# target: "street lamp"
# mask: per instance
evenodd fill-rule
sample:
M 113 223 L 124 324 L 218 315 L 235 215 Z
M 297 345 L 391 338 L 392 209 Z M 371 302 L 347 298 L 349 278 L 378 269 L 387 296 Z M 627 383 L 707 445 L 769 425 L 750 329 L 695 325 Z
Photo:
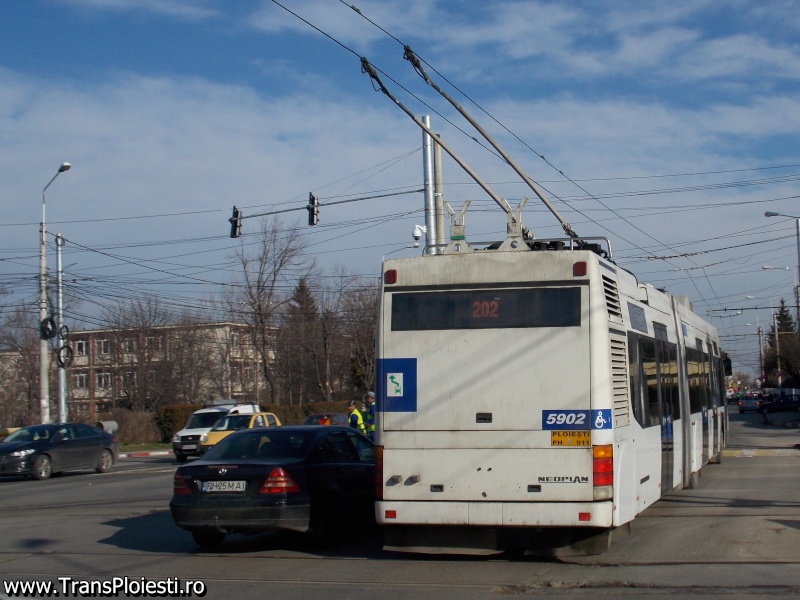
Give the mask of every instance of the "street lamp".
M 797 304 L 798 296 L 797 297 L 798 289 L 798 273 L 795 273 L 793 267 L 786 267 L 767 265 L 763 265 L 762 268 L 764 270 L 785 270 L 789 271 L 793 273 L 794 281 L 794 286 L 793 291 L 795 292 L 796 308 L 796 317 L 800 323 L 800 308 Z
M 768 211 L 764 213 L 766 217 L 775 217 L 779 216 L 796 219 L 797 260 L 797 269 L 795 289 L 795 294 L 796 314 L 798 321 L 798 328 L 800 328 L 800 287 L 798 284 L 798 280 L 800 280 L 800 217 L 796 216 Z
M 72 164 L 64 162 L 60 166 L 57 172 L 43 189 L 42 194 L 42 219 L 40 225 L 40 257 L 39 280 L 39 315 L 40 337 L 40 410 L 42 423 L 50 423 L 49 390 L 49 357 L 48 340 L 50 336 L 47 332 L 48 328 L 47 293 L 46 288 L 47 282 L 46 259 L 46 221 L 45 217 L 46 199 L 46 192 L 48 188 L 60 174 L 70 169 Z

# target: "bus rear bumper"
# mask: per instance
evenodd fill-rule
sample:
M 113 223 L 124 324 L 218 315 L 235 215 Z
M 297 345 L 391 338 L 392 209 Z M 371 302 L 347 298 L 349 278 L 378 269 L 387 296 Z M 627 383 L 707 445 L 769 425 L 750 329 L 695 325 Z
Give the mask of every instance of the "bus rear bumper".
M 531 556 L 562 557 L 596 555 L 607 551 L 611 542 L 612 530 L 612 502 L 556 503 L 399 502 L 379 501 L 376 505 L 376 518 L 382 529 L 384 549 L 388 551 L 436 554 L 492 555 L 508 551 L 523 551 Z
M 561 502 L 557 503 L 539 502 L 425 502 L 389 501 L 383 500 L 376 503 L 376 520 L 379 524 L 388 526 L 403 525 L 488 527 L 561 527 L 608 528 L 613 526 L 613 501 L 589 502 Z

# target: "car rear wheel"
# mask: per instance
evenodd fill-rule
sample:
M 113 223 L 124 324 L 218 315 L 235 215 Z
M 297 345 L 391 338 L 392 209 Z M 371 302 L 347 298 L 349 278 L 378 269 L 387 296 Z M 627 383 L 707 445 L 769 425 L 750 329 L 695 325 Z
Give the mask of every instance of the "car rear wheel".
M 196 530 L 191 532 L 194 540 L 197 545 L 204 549 L 217 549 L 223 544 L 226 534 L 216 530 Z
M 43 454 L 37 457 L 34 463 L 32 474 L 35 479 L 40 480 L 48 479 L 52 474 L 52 464 L 49 456 Z
M 94 469 L 99 473 L 105 473 L 109 472 L 113 464 L 113 457 L 110 451 L 104 448 L 100 453 L 98 459 L 97 465 Z

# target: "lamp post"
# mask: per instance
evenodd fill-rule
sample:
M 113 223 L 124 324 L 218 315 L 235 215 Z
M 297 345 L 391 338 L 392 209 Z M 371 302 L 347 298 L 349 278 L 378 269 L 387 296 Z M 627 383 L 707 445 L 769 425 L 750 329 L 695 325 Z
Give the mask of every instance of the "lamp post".
M 779 338 L 778 324 L 777 317 L 777 313 L 773 313 L 773 328 L 775 340 L 776 353 L 777 357 L 777 377 L 778 387 L 781 388 L 782 386 L 782 381 L 781 360 Z
M 46 201 L 46 192 L 48 188 L 62 172 L 68 171 L 71 167 L 71 163 L 63 162 L 57 172 L 43 189 L 42 194 L 42 218 L 40 227 L 39 301 L 40 349 L 40 410 L 42 423 L 50 423 L 49 388 L 49 359 L 48 338 L 45 334 L 45 322 L 48 318 L 47 303 L 46 237 L 46 221 L 45 217 Z
M 795 219 L 796 223 L 797 256 L 797 272 L 795 282 L 795 300 L 796 314 L 798 321 L 797 325 L 800 330 L 800 286 L 797 281 L 800 281 L 800 217 L 796 216 L 768 211 L 764 213 L 766 217 L 772 217 L 781 216 Z
M 799 325 L 800 323 L 800 302 L 797 302 L 800 298 L 797 294 L 800 289 L 798 282 L 798 274 L 794 272 L 794 267 L 784 267 L 768 265 L 763 265 L 761 269 L 768 270 L 786 270 L 792 272 L 794 277 L 794 286 L 793 290 L 795 294 L 796 314 L 796 318 Z

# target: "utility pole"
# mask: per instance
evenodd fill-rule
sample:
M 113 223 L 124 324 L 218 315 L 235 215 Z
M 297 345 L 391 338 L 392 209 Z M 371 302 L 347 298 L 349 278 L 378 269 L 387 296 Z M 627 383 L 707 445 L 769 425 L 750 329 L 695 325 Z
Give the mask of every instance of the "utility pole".
M 773 324 L 774 330 L 776 351 L 777 361 L 777 375 L 778 387 L 781 388 L 782 384 L 781 360 L 780 353 L 779 335 L 778 326 L 777 313 L 773 313 Z
M 66 334 L 66 330 L 63 319 L 62 265 L 62 256 L 63 238 L 60 233 L 56 236 L 57 254 L 57 324 L 59 344 L 58 355 L 58 393 L 59 423 L 66 423 L 68 419 L 66 396 L 66 368 L 69 355 L 64 352 L 67 343 Z
M 63 162 L 57 172 L 43 189 L 42 194 L 42 217 L 40 225 L 39 305 L 40 351 L 40 366 L 39 370 L 40 384 L 40 413 L 41 423 L 50 423 L 49 372 L 50 363 L 48 340 L 57 332 L 49 330 L 48 324 L 52 326 L 52 320 L 48 318 L 47 301 L 47 278 L 46 255 L 46 221 L 45 217 L 46 203 L 46 191 L 59 175 L 71 168 L 71 163 Z
M 441 149 L 437 141 L 438 135 L 437 133 L 437 139 L 434 139 L 434 184 L 435 206 L 435 215 L 436 229 L 435 242 L 438 248 L 445 244 L 444 221 L 443 181 L 441 153 Z

